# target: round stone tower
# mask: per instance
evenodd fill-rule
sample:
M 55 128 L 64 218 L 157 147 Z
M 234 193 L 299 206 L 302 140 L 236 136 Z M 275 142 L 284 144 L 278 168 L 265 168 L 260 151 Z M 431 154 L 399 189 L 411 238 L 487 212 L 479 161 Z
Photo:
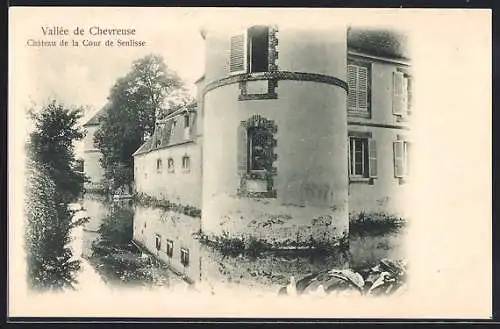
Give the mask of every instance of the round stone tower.
M 203 188 L 202 231 L 209 236 L 250 237 L 262 240 L 278 248 L 307 246 L 319 242 L 334 242 L 348 233 L 348 162 L 347 158 L 346 67 L 347 40 L 345 27 L 332 30 L 313 30 L 262 25 L 236 30 L 215 31 L 205 30 L 201 33 L 205 39 L 206 57 L 205 83 L 202 94 L 203 112 Z

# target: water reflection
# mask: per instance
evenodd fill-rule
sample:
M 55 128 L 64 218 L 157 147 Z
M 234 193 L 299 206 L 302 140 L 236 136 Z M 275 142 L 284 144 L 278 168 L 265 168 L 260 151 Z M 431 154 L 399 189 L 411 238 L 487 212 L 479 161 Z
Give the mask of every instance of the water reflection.
M 213 249 L 200 242 L 197 237 L 201 227 L 200 219 L 169 211 L 135 205 L 128 200 L 109 202 L 101 197 L 87 195 L 83 203 L 91 220 L 84 226 L 82 237 L 82 254 L 108 284 L 127 286 L 135 285 L 148 286 L 169 286 L 185 281 L 198 284 L 224 284 L 275 290 L 288 282 L 291 276 L 298 278 L 306 276 L 311 273 L 328 269 L 362 268 L 375 265 L 381 258 L 396 256 L 400 248 L 400 237 L 393 235 L 373 237 L 350 237 L 350 250 L 331 252 L 290 251 L 264 252 L 257 255 L 238 254 L 229 255 Z

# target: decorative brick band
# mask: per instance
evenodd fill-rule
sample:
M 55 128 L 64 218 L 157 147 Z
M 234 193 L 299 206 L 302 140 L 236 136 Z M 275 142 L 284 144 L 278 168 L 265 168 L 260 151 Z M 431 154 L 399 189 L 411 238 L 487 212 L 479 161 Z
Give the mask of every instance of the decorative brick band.
M 275 72 L 278 71 L 278 65 L 277 61 L 278 57 L 278 52 L 277 48 L 278 44 L 278 40 L 277 36 L 278 32 L 278 27 L 276 26 L 272 26 L 269 30 L 269 69 L 267 69 L 271 72 Z
M 238 97 L 238 101 L 252 100 L 273 99 L 277 99 L 278 97 L 276 89 L 278 85 L 278 81 L 274 79 L 266 80 L 267 84 L 267 92 L 260 94 L 249 94 L 247 90 L 247 84 L 248 80 L 239 82 L 240 94 Z
M 322 83 L 333 85 L 343 88 L 347 93 L 348 89 L 347 82 L 335 77 L 331 76 L 313 73 L 282 71 L 276 71 L 276 72 L 246 73 L 239 74 L 213 81 L 206 85 L 203 91 L 203 95 L 210 91 L 223 86 L 246 81 L 271 80 L 283 80 L 308 81 Z

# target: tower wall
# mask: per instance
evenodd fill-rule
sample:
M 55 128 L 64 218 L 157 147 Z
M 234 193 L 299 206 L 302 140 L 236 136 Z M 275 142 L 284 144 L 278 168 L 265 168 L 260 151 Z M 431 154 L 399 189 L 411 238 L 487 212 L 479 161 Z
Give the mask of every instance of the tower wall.
M 345 81 L 346 77 L 346 39 L 345 28 L 334 31 L 287 29 L 278 29 L 270 38 L 270 47 L 275 44 L 273 38 L 278 40 L 277 45 L 272 51 L 278 53 L 274 61 L 276 67 L 265 73 L 233 74 L 229 73 L 231 33 L 208 33 L 206 37 L 207 53 L 204 98 L 204 139 L 203 152 L 203 208 L 202 229 L 207 235 L 252 236 L 280 246 L 299 245 L 304 244 L 312 238 L 317 241 L 334 240 L 346 233 L 348 229 L 347 129 Z M 242 172 L 242 149 L 248 146 L 248 136 L 242 140 L 241 128 L 259 124 L 268 125 L 273 132 L 272 193 L 252 194 L 255 188 L 259 191 L 265 191 L 263 179 L 254 179 L 248 170 Z

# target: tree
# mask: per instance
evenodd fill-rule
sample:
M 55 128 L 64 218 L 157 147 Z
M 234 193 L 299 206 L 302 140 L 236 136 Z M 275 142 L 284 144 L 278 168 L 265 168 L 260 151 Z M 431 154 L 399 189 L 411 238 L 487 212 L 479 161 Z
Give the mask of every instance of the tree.
M 26 220 L 25 241 L 27 249 L 28 281 L 31 288 L 44 290 L 49 289 L 60 289 L 72 287 L 76 281 L 75 274 L 80 266 L 80 261 L 73 259 L 72 250 L 68 247 L 71 229 L 85 222 L 87 218 L 75 219 L 75 211 L 69 208 L 69 203 L 76 201 L 82 191 L 85 178 L 83 174 L 75 169 L 77 163 L 74 152 L 73 141 L 83 138 L 83 132 L 78 125 L 78 119 L 82 117 L 81 109 L 70 109 L 53 100 L 38 113 L 31 113 L 35 126 L 28 143 L 28 177 L 26 207 Z
M 102 152 L 101 164 L 104 169 L 104 175 L 110 186 L 114 190 L 125 185 L 130 186 L 133 180 L 133 154 L 145 140 L 145 136 L 150 136 L 154 131 L 156 120 L 163 117 L 182 104 L 189 104 L 193 102 L 186 93 L 181 80 L 176 73 L 170 70 L 164 62 L 162 57 L 157 55 L 149 55 L 134 62 L 131 70 L 125 77 L 119 78 L 111 90 L 108 98 L 109 104 L 106 112 L 101 119 L 101 125 L 95 134 L 94 141 L 96 147 Z
M 58 202 L 67 203 L 74 202 L 81 194 L 85 177 L 83 173 L 77 169 L 78 163 L 74 153 L 74 141 L 80 140 L 84 137 L 84 133 L 80 126 L 78 121 L 83 115 L 81 108 L 77 108 L 71 109 L 58 102 L 53 100 L 38 113 L 32 113 L 32 118 L 35 124 L 34 132 L 31 133 L 28 151 L 28 156 L 36 162 L 44 165 L 50 178 L 53 180 L 56 185 L 55 189 L 57 194 L 56 198 Z

